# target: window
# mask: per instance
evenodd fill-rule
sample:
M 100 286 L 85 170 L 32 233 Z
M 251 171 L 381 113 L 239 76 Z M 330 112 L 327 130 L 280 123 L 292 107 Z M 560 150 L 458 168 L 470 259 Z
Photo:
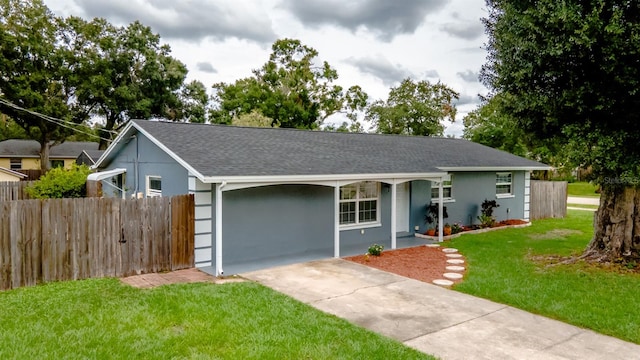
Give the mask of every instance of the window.
M 452 188 L 453 176 L 451 176 L 449 180 L 445 181 L 443 181 L 443 199 L 446 200 L 451 200 L 453 197 Z M 432 201 L 438 201 L 439 199 L 439 187 L 435 181 L 431 181 L 431 197 Z
M 149 197 L 153 197 L 162 196 L 162 186 L 161 177 L 159 176 L 147 176 L 146 179 L 146 196 Z
M 18 159 L 12 158 L 10 160 L 10 169 L 13 170 L 18 170 L 22 169 L 22 159 Z
M 379 212 L 378 208 L 379 200 L 378 202 L 380 190 L 379 183 L 367 181 L 344 186 L 340 188 L 340 225 L 347 225 L 373 224 L 379 222 L 378 218 Z
M 60 168 L 64 167 L 64 160 L 51 160 L 51 168 Z
M 509 173 L 496 173 L 496 195 L 499 197 L 512 196 L 512 173 L 508 172 Z

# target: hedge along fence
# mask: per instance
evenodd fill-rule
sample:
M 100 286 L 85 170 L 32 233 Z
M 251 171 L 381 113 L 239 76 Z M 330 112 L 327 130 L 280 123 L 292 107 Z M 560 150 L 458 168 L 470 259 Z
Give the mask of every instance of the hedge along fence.
M 61 280 L 71 280 L 110 276 L 118 277 L 144 273 L 157 272 L 194 267 L 194 195 L 181 196 L 138 199 L 95 198 L 31 200 L 0 202 L 0 290 L 8 289 Z

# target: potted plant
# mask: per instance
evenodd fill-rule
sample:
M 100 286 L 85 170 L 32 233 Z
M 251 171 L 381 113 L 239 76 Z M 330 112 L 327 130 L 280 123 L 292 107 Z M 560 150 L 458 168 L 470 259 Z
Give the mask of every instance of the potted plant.
M 436 230 L 435 228 L 430 228 L 426 231 L 426 235 L 431 236 L 435 236 Z
M 424 218 L 425 224 L 429 225 L 433 225 L 435 227 L 434 234 L 438 229 L 438 204 L 431 202 L 426 205 L 426 213 Z M 443 219 L 448 218 L 448 215 L 446 206 L 443 206 Z M 429 235 L 432 236 L 434 235 Z
M 446 223 L 443 228 L 443 234 L 444 236 L 448 236 L 452 234 L 452 227 L 447 223 Z

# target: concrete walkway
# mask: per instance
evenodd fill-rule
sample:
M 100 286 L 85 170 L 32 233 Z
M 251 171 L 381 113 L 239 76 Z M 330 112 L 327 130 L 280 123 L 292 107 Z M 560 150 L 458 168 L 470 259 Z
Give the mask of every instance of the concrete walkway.
M 640 357 L 640 346 L 500 304 L 340 259 L 329 259 L 262 270 L 241 274 L 245 278 L 256 281 L 324 311 L 346 319 L 351 322 L 400 341 L 409 346 L 444 359 L 631 359 Z

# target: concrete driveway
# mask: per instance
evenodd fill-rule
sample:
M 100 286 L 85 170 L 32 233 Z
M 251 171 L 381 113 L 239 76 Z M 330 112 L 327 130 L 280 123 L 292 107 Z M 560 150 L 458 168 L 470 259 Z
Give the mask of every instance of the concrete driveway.
M 447 359 L 630 359 L 640 357 L 640 346 L 500 304 L 340 259 L 328 259 L 267 269 L 241 274 L 245 278 L 258 282 L 326 312 L 344 318 L 351 322 L 399 341 L 423 352 Z

